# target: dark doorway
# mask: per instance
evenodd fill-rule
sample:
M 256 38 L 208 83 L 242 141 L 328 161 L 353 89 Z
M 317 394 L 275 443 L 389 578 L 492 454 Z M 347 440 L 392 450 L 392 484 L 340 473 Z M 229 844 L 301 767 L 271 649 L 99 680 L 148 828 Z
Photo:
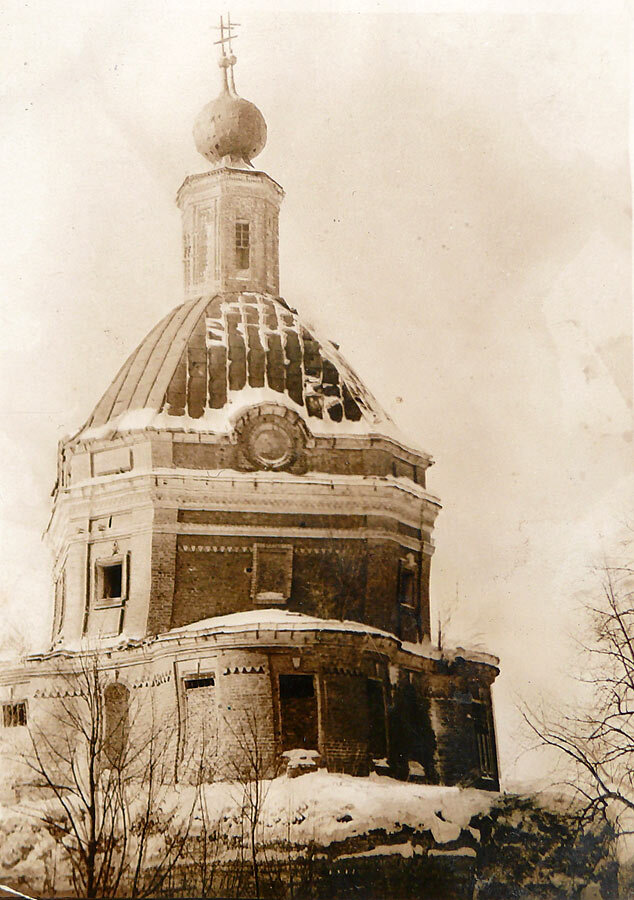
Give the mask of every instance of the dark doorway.
M 368 747 L 371 759 L 381 759 L 386 757 L 387 749 L 384 692 L 382 682 L 374 679 L 367 679 L 368 716 Z
M 279 676 L 279 687 L 281 722 L 282 750 L 299 749 L 297 748 L 318 750 L 317 699 L 315 694 L 314 679 L 312 675 L 289 674 Z

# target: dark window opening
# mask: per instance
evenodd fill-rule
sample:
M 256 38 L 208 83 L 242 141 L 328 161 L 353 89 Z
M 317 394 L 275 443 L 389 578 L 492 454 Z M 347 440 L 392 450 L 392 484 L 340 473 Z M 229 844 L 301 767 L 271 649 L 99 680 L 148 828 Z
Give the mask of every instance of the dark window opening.
M 302 749 L 318 749 L 317 704 L 313 675 L 279 675 L 280 712 L 281 718 L 282 744 L 283 750 Z
M 95 576 L 94 599 L 97 604 L 107 606 L 122 605 L 126 598 L 129 578 L 129 561 L 127 556 L 97 559 L 95 563 Z
M 24 726 L 27 724 L 26 702 L 18 702 L 16 703 L 7 703 L 3 704 L 3 724 L 5 728 Z
M 214 676 L 200 676 L 202 677 L 189 678 L 185 679 L 185 688 L 188 690 L 211 686 L 215 686 L 215 680 Z
M 109 762 L 114 766 L 122 765 L 125 749 L 128 741 L 129 727 L 129 692 L 126 686 L 118 682 L 107 686 L 104 692 L 105 710 L 105 727 L 104 752 Z
M 315 696 L 314 685 L 314 680 L 312 675 L 292 675 L 279 675 L 280 689 L 280 697 L 284 699 L 311 698 Z
M 122 564 L 119 563 L 114 565 L 102 566 L 102 593 L 101 595 L 103 599 L 120 598 L 122 595 L 122 581 L 123 571 Z
M 374 679 L 367 679 L 368 720 L 368 740 L 370 756 L 373 759 L 381 759 L 387 757 L 387 746 L 385 712 L 384 694 L 382 682 Z
M 250 244 L 249 223 L 237 222 L 235 228 L 235 237 L 236 263 L 238 270 L 248 270 L 250 263 Z

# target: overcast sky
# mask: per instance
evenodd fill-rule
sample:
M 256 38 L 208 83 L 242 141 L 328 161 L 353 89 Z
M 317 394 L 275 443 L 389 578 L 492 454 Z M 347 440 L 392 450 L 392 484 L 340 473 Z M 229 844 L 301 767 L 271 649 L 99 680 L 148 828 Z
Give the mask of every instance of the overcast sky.
M 554 15 L 483 13 L 484 4 L 408 5 L 419 14 L 395 12 L 396 4 L 328 5 L 333 14 L 303 12 L 260 1 L 231 11 L 242 24 L 236 72 L 238 91 L 261 107 L 270 137 L 257 163 L 286 188 L 281 225 L 281 294 L 333 340 L 414 443 L 435 455 L 428 486 L 444 503 L 437 525 L 433 579 L 434 615 L 454 603 L 451 639 L 499 654 L 503 673 L 496 688 L 499 739 L 508 780 L 530 772 L 530 757 L 517 758 L 516 697 L 565 696 L 580 585 L 590 564 L 611 548 L 632 496 L 631 214 L 628 156 L 629 24 L 624 15 Z M 159 318 L 181 301 L 180 222 L 173 196 L 186 174 L 206 169 L 190 138 L 194 117 L 220 86 L 212 41 L 219 8 L 196 0 L 75 0 L 56 5 L 5 1 L 0 12 L 2 202 L 0 495 L 2 506 L 0 587 L 7 617 L 44 642 L 50 627 L 49 561 L 39 541 L 49 512 L 57 440 L 82 423 L 128 354 Z M 581 10 L 581 3 L 540 6 Z

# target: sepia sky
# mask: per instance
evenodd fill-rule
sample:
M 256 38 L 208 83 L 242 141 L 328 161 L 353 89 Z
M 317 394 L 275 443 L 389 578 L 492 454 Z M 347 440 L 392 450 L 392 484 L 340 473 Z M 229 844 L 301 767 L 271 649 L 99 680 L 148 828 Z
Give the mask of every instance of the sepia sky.
M 508 783 L 536 772 L 530 754 L 523 754 L 515 703 L 568 696 L 580 587 L 589 580 L 588 567 L 610 551 L 632 504 L 631 202 L 629 164 L 629 22 L 619 4 L 603 5 L 602 15 L 586 15 L 591 3 L 322 4 L 318 13 L 305 4 L 243 3 L 231 13 L 241 23 L 236 78 L 239 93 L 258 104 L 268 122 L 268 145 L 256 162 L 287 190 L 281 218 L 281 295 L 332 340 L 415 444 L 435 455 L 428 488 L 441 498 L 432 581 L 435 620 L 444 609 L 452 641 L 496 652 L 503 668 L 495 693 L 503 772 Z M 219 91 L 213 28 L 221 8 L 198 0 L 71 0 L 62 4 L 7 1 L 0 12 L 1 131 L 0 404 L 1 599 L 6 616 L 42 644 L 50 627 L 49 561 L 39 539 L 48 517 L 57 441 L 84 421 L 128 354 L 161 316 L 181 301 L 180 221 L 173 197 L 185 175 L 206 168 L 190 137 L 194 116 Z

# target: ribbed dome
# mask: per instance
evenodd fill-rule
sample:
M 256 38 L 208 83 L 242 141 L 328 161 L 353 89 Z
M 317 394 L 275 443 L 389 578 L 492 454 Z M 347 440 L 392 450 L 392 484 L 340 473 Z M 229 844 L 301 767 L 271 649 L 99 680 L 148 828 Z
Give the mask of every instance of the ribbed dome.
M 245 408 L 259 402 L 276 402 L 297 411 L 314 433 L 391 433 L 395 429 L 390 419 L 329 341 L 319 341 L 282 300 L 254 292 L 200 297 L 173 309 L 145 338 L 123 366 L 76 438 L 99 437 L 143 427 L 190 428 L 212 432 L 228 431 L 231 418 Z

